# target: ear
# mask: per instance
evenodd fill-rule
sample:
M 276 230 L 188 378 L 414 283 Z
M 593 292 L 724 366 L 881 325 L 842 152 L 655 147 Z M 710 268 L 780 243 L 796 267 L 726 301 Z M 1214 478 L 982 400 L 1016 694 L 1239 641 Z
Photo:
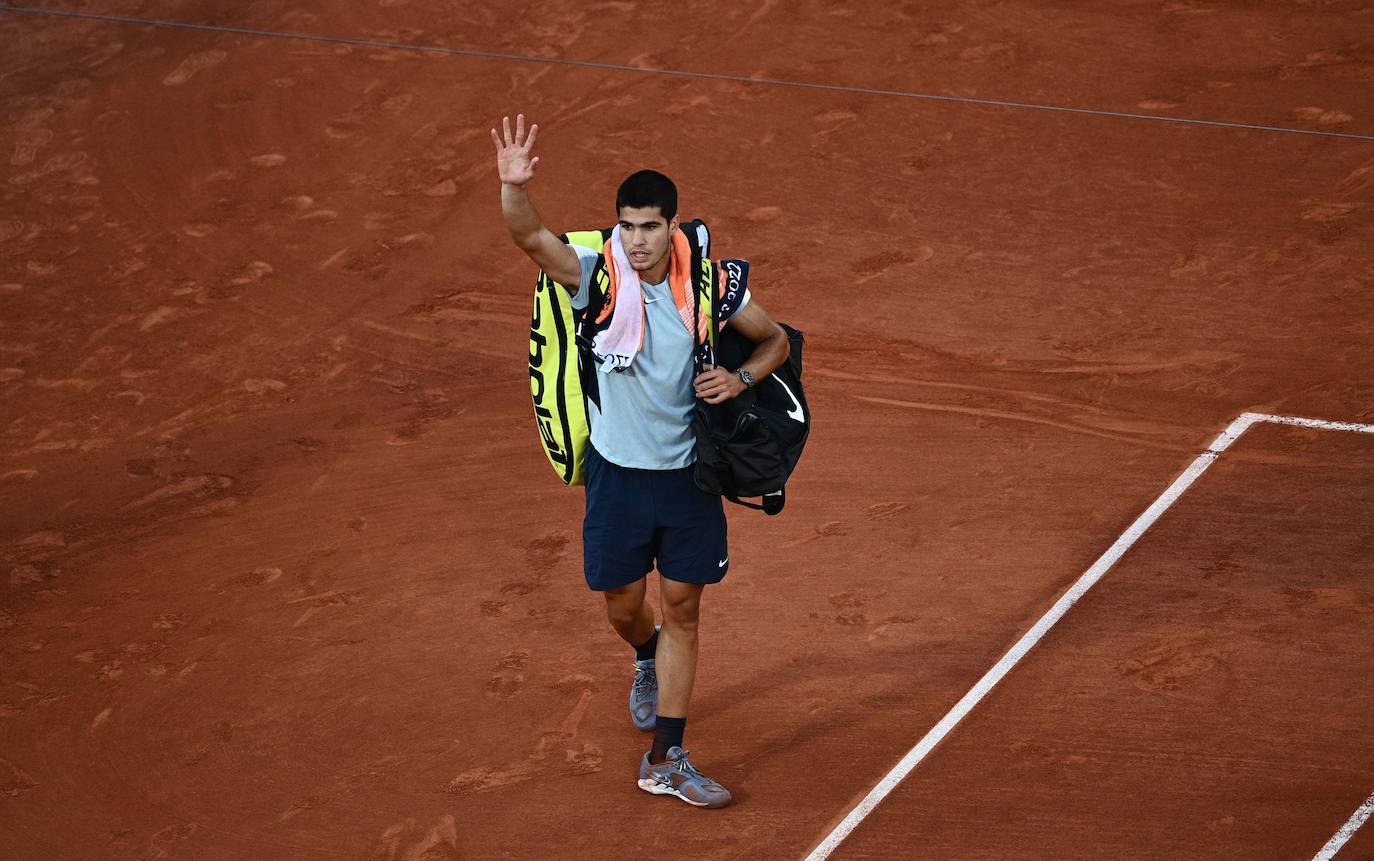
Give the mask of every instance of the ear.
M 676 214 L 669 222 L 668 227 L 668 232 L 671 236 L 678 228 L 679 224 L 679 218 Z

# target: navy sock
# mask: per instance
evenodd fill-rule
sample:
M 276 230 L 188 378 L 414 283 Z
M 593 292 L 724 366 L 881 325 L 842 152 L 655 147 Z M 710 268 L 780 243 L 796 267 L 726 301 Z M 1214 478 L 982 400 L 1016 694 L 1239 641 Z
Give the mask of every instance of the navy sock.
M 659 632 L 656 629 L 654 633 L 645 643 L 635 647 L 636 657 L 637 660 L 649 660 L 655 658 Z
M 659 715 L 656 720 L 653 745 L 650 755 L 650 762 L 655 765 L 667 760 L 667 751 L 673 746 L 682 747 L 687 717 L 667 717 Z

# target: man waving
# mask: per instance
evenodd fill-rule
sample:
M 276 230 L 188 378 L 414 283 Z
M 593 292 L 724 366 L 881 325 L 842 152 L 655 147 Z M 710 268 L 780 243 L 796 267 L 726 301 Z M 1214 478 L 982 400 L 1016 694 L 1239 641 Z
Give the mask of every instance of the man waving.
M 717 300 L 720 318 L 756 345 L 751 357 L 737 369 L 710 367 L 693 377 L 697 339 L 707 337 L 693 297 L 686 236 L 678 228 L 676 187 L 669 178 L 651 169 L 632 173 L 619 187 L 615 201 L 617 224 L 601 250 L 567 244 L 544 226 L 527 193 L 539 159 L 531 155 L 538 128 L 517 115 L 514 129 L 504 117 L 500 134 L 493 128 L 504 222 L 515 244 L 568 293 L 572 307 L 588 317 L 594 337 L 586 358 L 595 363 L 598 398 L 587 405 L 591 434 L 585 460 L 584 575 L 589 588 L 602 593 L 611 627 L 635 650 L 635 674 L 629 697 L 631 718 L 637 728 L 654 731 L 653 745 L 640 764 L 638 786 L 648 792 L 675 796 L 695 806 L 722 807 L 730 802 L 730 792 L 697 770 L 682 746 L 697 663 L 700 608 L 705 586 L 722 581 L 729 568 L 726 522 L 721 497 L 698 490 L 693 480 L 694 440 L 690 422 L 695 397 L 716 404 L 734 397 L 775 370 L 789 355 L 787 335 L 746 291 L 728 303 Z M 656 567 L 659 574 L 661 630 L 646 599 L 646 577 Z M 589 308 L 595 275 L 608 273 L 610 287 L 597 307 Z

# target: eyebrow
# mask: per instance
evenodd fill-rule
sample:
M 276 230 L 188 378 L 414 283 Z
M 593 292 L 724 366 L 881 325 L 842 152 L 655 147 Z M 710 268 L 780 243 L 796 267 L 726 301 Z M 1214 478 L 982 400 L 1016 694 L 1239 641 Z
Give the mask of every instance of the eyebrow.
M 631 227 L 645 227 L 663 225 L 667 223 L 661 219 L 657 219 L 640 222 L 632 222 L 628 220 L 620 219 L 619 224 Z

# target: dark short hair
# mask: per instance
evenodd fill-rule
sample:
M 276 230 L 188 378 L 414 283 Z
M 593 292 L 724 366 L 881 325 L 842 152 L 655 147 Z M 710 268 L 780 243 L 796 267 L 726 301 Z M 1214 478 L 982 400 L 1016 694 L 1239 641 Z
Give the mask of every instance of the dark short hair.
M 616 200 L 617 217 L 622 208 L 627 207 L 637 208 L 658 207 L 664 219 L 669 222 L 677 214 L 678 196 L 675 184 L 665 175 L 656 171 L 646 169 L 635 172 L 624 180 L 617 191 Z

